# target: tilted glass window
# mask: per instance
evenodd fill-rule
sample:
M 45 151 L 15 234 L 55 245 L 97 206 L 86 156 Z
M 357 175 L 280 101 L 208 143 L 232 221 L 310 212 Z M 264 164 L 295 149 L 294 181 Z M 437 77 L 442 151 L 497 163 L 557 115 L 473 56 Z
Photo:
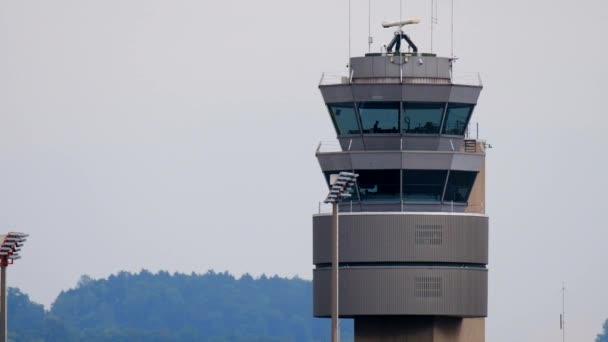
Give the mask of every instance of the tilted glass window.
M 338 135 L 361 134 L 360 129 L 357 120 L 355 112 L 354 103 L 341 103 L 337 104 L 329 104 L 328 107 L 332 116 L 332 119 L 336 128 Z
M 403 133 L 428 134 L 439 134 L 443 115 L 445 107 L 445 103 L 403 103 L 404 109 L 402 122 L 401 122 Z
M 472 188 L 474 184 L 477 174 L 476 172 L 466 171 L 450 171 L 449 177 L 445 195 L 444 201 L 448 202 L 455 201 L 453 202 L 465 203 L 467 202 Z
M 447 170 L 403 170 L 403 201 L 441 201 L 442 196 L 447 176 Z
M 395 133 L 399 133 L 399 122 L 400 102 L 364 102 L 359 104 L 359 112 L 361 119 L 363 133 L 370 134 Z
M 444 125 L 443 134 L 454 135 L 464 135 L 468 123 L 474 106 L 470 104 L 457 104 L 450 103 L 448 106 L 446 119 Z
M 358 170 L 355 172 L 359 174 L 357 181 L 361 200 L 400 200 L 400 170 Z

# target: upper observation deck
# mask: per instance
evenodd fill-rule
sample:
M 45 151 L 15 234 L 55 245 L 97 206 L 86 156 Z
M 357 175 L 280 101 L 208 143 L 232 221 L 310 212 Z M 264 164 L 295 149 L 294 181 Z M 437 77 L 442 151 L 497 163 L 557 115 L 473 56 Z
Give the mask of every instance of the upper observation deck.
M 466 130 L 482 89 L 482 83 L 479 74 L 469 73 L 454 75 L 452 71 L 453 59 L 428 54 L 412 53 L 390 53 L 388 54 L 368 54 L 363 57 L 351 58 L 349 71 L 342 73 L 327 73 L 322 76 L 319 86 L 338 137 L 343 146 L 353 150 L 393 150 L 398 149 L 439 150 L 458 149 L 463 142 Z
M 483 84 L 479 73 L 473 72 L 452 73 L 452 59 L 429 54 L 410 53 L 378 54 L 371 53 L 363 57 L 351 58 L 351 66 L 350 70 L 323 73 L 319 85 L 320 87 L 336 85 L 361 84 L 411 84 L 434 85 L 456 85 L 482 88 Z

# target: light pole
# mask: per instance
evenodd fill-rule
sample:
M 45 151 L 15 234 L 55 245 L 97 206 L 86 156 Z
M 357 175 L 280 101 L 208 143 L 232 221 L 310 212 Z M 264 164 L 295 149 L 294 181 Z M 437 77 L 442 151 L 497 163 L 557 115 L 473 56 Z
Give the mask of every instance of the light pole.
M 0 312 L 0 342 L 7 342 L 7 290 L 6 286 L 7 282 L 6 277 L 6 268 L 15 262 L 13 261 L 21 258 L 19 253 L 28 235 L 26 234 L 14 232 L 9 233 L 4 235 L 0 235 L 0 239 L 1 243 L 0 248 L 0 305 L 1 303 Z
M 332 204 L 332 263 L 331 292 L 332 290 L 331 331 L 331 342 L 339 342 L 339 278 L 339 260 L 338 256 L 339 240 L 338 216 L 339 208 L 339 202 L 343 199 L 352 197 L 350 192 L 355 186 L 358 174 L 347 172 L 341 172 L 338 174 L 332 174 L 330 177 L 330 191 L 325 201 Z

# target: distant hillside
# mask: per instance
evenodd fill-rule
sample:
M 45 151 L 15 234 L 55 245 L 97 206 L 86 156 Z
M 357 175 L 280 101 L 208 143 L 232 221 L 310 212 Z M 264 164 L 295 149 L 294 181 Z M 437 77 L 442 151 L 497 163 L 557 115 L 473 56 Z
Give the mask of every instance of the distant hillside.
M 237 279 L 227 273 L 209 272 L 203 275 L 170 274 L 164 271 L 156 274 L 143 271 L 137 274 L 122 272 L 107 279 L 95 280 L 83 276 L 76 288 L 60 294 L 49 312 L 45 312 L 42 306 L 31 302 L 26 295 L 15 289 L 11 289 L 9 295 L 9 329 L 11 342 L 68 342 L 72 341 L 105 342 L 163 342 L 173 341 L 250 342 L 297 342 L 328 341 L 329 321 L 312 318 L 312 289 L 310 281 L 265 276 L 255 279 L 247 275 Z M 342 334 L 344 341 L 352 340 L 353 332 L 352 322 L 344 321 Z
M 597 342 L 608 342 L 608 320 L 604 323 L 603 328 L 603 332 L 602 334 L 597 336 L 596 341 Z

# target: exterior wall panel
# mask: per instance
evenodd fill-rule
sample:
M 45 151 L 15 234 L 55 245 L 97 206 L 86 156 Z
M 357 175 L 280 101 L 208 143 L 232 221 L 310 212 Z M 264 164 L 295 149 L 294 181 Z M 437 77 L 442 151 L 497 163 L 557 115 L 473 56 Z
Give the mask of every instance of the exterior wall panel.
M 385 315 L 413 315 L 467 317 L 487 317 L 487 269 L 412 267 L 356 267 L 356 268 L 340 268 L 340 286 L 339 311 L 341 317 Z M 313 275 L 313 309 L 315 317 L 328 317 L 331 312 L 331 273 L 329 269 L 316 269 Z
M 339 254 L 341 263 L 384 262 L 418 262 L 488 264 L 488 218 L 480 215 L 436 215 L 414 214 L 401 215 L 397 214 L 356 214 L 344 213 L 340 215 L 340 235 Z M 331 215 L 318 215 L 313 218 L 313 264 L 331 263 Z

